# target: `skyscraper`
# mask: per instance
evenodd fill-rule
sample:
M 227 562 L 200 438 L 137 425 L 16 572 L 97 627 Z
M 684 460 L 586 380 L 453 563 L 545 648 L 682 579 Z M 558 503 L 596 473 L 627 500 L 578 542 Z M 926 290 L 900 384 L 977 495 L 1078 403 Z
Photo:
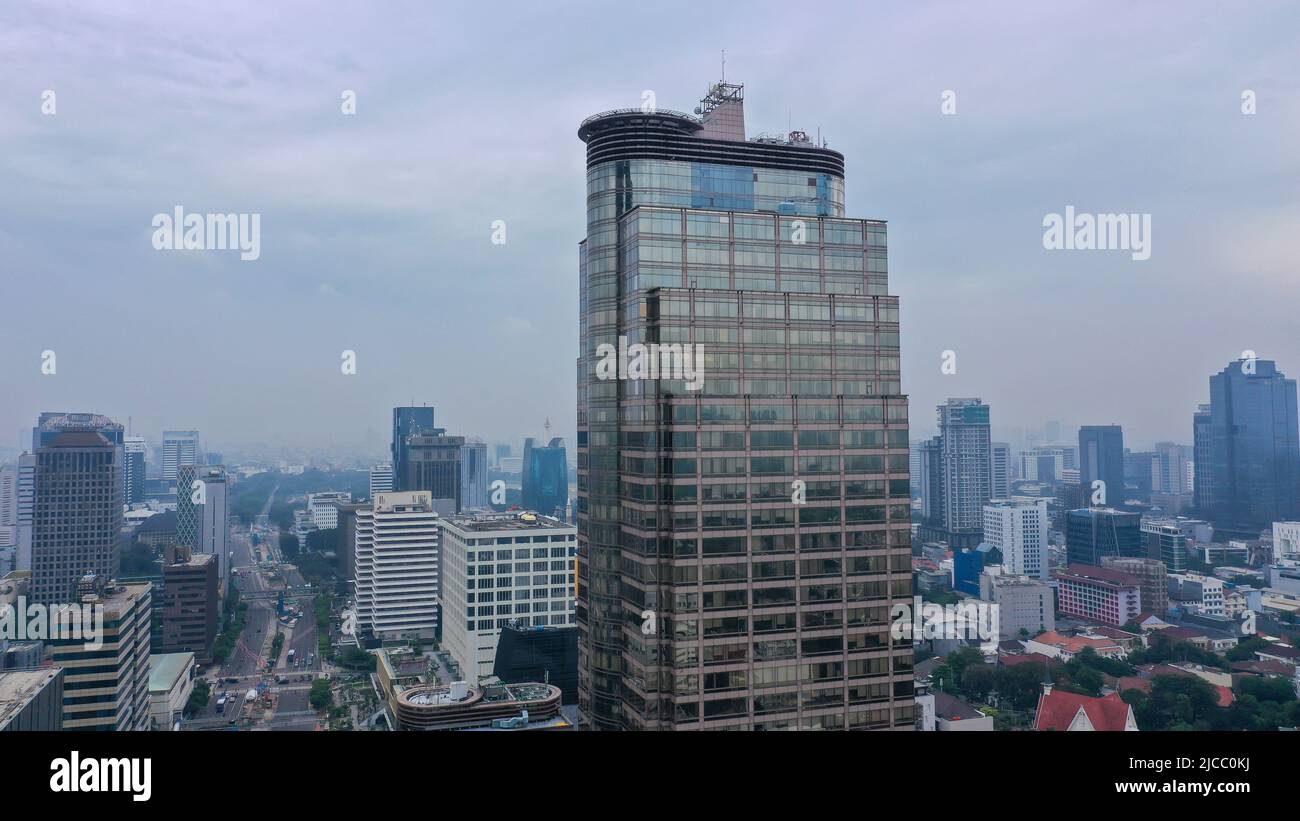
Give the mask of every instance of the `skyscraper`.
M 983 524 L 983 506 L 992 498 L 993 470 L 989 407 L 977 398 L 954 398 L 937 407 L 939 434 L 934 443 L 938 450 L 937 477 L 937 492 L 942 504 L 931 511 L 935 517 L 922 528 L 923 539 L 948 542 L 952 549 L 973 548 L 980 543 Z
M 1187 465 L 1193 460 L 1192 448 L 1172 442 L 1160 442 L 1155 445 L 1157 464 L 1154 489 L 1161 493 L 1172 494 L 1184 494 L 1189 492 L 1188 472 Z
M 120 448 L 97 431 L 87 429 L 61 432 L 36 450 L 34 507 L 32 523 L 32 601 L 38 604 L 77 603 L 77 583 L 88 573 L 108 579 L 118 572 L 118 539 L 122 523 L 122 488 Z
M 524 508 L 563 520 L 568 502 L 568 469 L 566 453 L 562 438 L 554 437 L 546 447 L 536 445 L 533 438 L 525 439 L 522 472 L 521 504 Z
M 446 436 L 444 430 L 435 428 L 430 432 L 412 434 L 406 437 L 402 454 L 402 473 L 394 473 L 394 483 L 399 492 L 414 491 L 430 491 L 434 500 L 454 500 L 453 510 L 458 513 L 461 509 L 462 491 L 462 450 L 465 444 L 464 436 Z
M 147 442 L 143 437 L 135 436 L 127 436 L 124 441 L 124 504 L 128 505 L 142 503 L 145 499 L 146 459 Z
M 587 237 L 579 246 L 580 357 L 578 363 L 579 708 L 582 725 L 602 729 L 880 729 L 913 727 L 912 643 L 890 637 L 889 606 L 911 598 L 907 404 L 899 386 L 898 299 L 888 295 L 885 222 L 844 218 L 844 156 L 812 142 L 803 132 L 745 140 L 742 86 L 719 83 L 710 88 L 695 117 L 662 109 L 609 111 L 583 121 L 578 135 L 587 145 Z M 613 352 L 652 344 L 678 364 L 665 378 L 619 378 L 609 370 Z
M 199 478 L 200 467 L 192 462 L 178 465 L 175 478 L 177 498 L 177 514 L 176 541 L 178 545 L 198 551 L 200 544 L 200 524 L 202 515 L 201 502 L 195 483 Z
M 1069 564 L 1098 565 L 1103 556 L 1116 556 L 1144 558 L 1149 555 L 1140 533 L 1140 514 L 1121 511 L 1112 508 L 1092 507 L 1067 512 L 1066 520 L 1066 545 Z
M 229 512 L 227 494 L 227 474 L 223 465 L 209 465 L 198 468 L 197 478 L 203 482 L 203 503 L 199 509 L 199 528 L 196 552 L 212 555 L 216 557 L 221 592 L 224 597 L 230 565 L 229 536 Z
M 990 494 L 992 499 L 1008 499 L 1010 495 L 1011 465 L 1011 449 L 1009 443 L 993 442 L 991 446 L 991 457 L 992 473 Z
M 163 478 L 166 483 L 176 483 L 179 466 L 187 464 L 192 465 L 198 464 L 202 461 L 200 456 L 199 431 L 163 431 L 163 453 L 162 458 Z
M 1295 380 L 1286 378 L 1271 360 L 1248 359 L 1232 363 L 1210 378 L 1210 412 L 1208 422 L 1209 515 L 1218 530 L 1246 537 L 1255 536 L 1274 521 L 1291 520 L 1300 516 L 1300 431 L 1297 420 L 1297 390 Z
M 1212 503 L 1212 484 L 1210 472 L 1212 448 L 1211 435 L 1211 412 L 1209 404 L 1200 404 L 1193 416 L 1193 479 L 1192 488 L 1194 505 L 1202 516 L 1209 516 Z
M 1093 482 L 1104 481 L 1104 495 L 1098 506 L 1120 506 L 1125 502 L 1124 481 L 1124 453 L 1122 429 L 1117 425 L 1098 426 L 1082 426 L 1079 431 L 1080 468 L 1080 482 L 1085 499 L 1091 501 L 1100 488 L 1095 488 Z
M 393 475 L 393 490 L 415 490 L 420 488 L 408 488 L 401 485 L 402 478 L 406 475 L 407 448 L 406 444 L 408 436 L 424 433 L 432 433 L 435 429 L 435 415 L 433 407 L 426 406 L 394 407 L 390 450 Z
M 487 472 L 487 445 L 481 441 L 467 441 L 461 448 L 461 508 L 465 510 L 486 509 L 489 505 Z
M 378 493 L 385 493 L 393 491 L 393 469 L 391 464 L 377 464 L 370 469 L 369 498 L 373 499 Z
M 1043 580 L 1049 579 L 1048 533 L 1047 500 L 1042 498 L 1018 498 L 993 501 L 983 507 L 983 538 L 986 543 L 998 549 L 1002 556 L 1004 571 L 1009 574 L 1030 576 Z

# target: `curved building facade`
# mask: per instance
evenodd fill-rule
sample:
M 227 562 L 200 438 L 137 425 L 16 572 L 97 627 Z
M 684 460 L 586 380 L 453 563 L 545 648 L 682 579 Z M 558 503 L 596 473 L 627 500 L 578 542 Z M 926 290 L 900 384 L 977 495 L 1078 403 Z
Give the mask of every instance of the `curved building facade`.
M 580 245 L 580 355 L 578 369 L 579 708 L 584 726 L 600 729 L 855 729 L 912 727 L 912 647 L 889 637 L 888 609 L 911 596 L 907 403 L 899 377 L 898 300 L 888 294 L 885 222 L 844 218 L 844 158 L 801 134 L 745 139 L 742 87 L 716 84 L 694 117 L 676 112 L 625 110 L 596 115 L 579 126 L 587 148 L 587 237 Z M 609 352 L 652 344 L 694 366 L 643 380 L 621 366 L 611 379 Z

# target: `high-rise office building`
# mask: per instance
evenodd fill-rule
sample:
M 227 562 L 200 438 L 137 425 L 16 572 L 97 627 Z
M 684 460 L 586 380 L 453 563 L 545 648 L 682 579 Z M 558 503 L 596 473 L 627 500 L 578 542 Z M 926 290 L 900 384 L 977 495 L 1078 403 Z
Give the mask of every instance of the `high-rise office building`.
M 1040 498 L 1017 498 L 991 501 L 983 507 L 983 538 L 986 543 L 997 548 L 1002 555 L 1004 569 L 1008 574 L 1030 576 L 1043 580 L 1049 579 L 1048 532 L 1047 500 Z
M 1188 466 L 1193 460 L 1193 448 L 1171 442 L 1160 442 L 1155 445 L 1155 453 L 1157 458 L 1156 473 L 1153 489 L 1161 493 L 1170 494 L 1185 494 L 1190 492 L 1189 473 Z
M 547 516 L 554 516 L 563 520 L 568 502 L 568 469 L 566 451 L 562 439 L 556 436 L 544 447 L 536 444 L 532 438 L 525 439 L 522 472 L 521 504 L 525 509 L 537 511 Z
M 579 245 L 580 356 L 578 366 L 579 711 L 582 725 L 602 729 L 864 729 L 913 727 L 912 646 L 890 636 L 886 616 L 893 602 L 911 601 L 907 406 L 899 378 L 898 299 L 888 295 L 885 222 L 844 217 L 844 156 L 811 142 L 803 132 L 746 140 L 741 85 L 712 86 L 696 117 L 662 109 L 613 111 L 591 117 L 578 130 L 587 147 L 587 236 Z M 611 369 L 618 352 L 654 344 L 677 365 L 659 378 L 639 379 L 632 367 Z
M 479 510 L 489 508 L 488 488 L 488 468 L 487 461 L 488 455 L 487 446 L 483 441 L 466 441 L 461 450 L 461 510 Z
M 124 441 L 124 459 L 123 463 L 124 475 L 124 504 L 129 505 L 145 502 L 146 459 L 147 443 L 143 437 L 133 436 L 127 436 Z
M 197 478 L 204 482 L 203 495 L 204 501 L 199 510 L 199 529 L 196 551 L 216 557 L 221 592 L 224 597 L 230 566 L 229 529 L 229 508 L 227 488 L 227 474 L 223 465 L 209 465 L 198 468 Z
M 1212 447 L 1211 434 L 1211 410 L 1209 404 L 1200 404 L 1193 416 L 1193 479 L 1192 488 L 1194 505 L 1201 515 L 1207 517 L 1211 515 L 1212 493 L 1213 486 L 1210 475 Z
M 31 537 L 32 601 L 39 604 L 74 603 L 78 580 L 89 573 L 111 578 L 118 570 L 118 540 L 123 518 L 120 449 L 96 430 L 69 430 L 55 436 L 36 451 L 34 506 Z
M 1091 504 L 1093 497 L 1100 498 L 1098 506 L 1119 506 L 1125 502 L 1123 429 L 1117 425 L 1082 426 L 1079 431 L 1080 483 L 1085 497 Z M 1097 497 L 1097 491 L 1104 487 L 1104 498 Z M 1104 486 L 1094 487 L 1096 481 L 1104 482 Z
M 152 587 L 149 583 L 107 586 L 104 577 L 91 576 L 78 580 L 73 601 L 104 606 L 103 643 L 99 649 L 90 650 L 82 638 L 61 638 L 47 642 L 49 661 L 64 670 L 63 726 L 65 730 L 103 730 L 132 731 L 149 730 L 149 661 L 151 646 Z M 81 620 L 80 611 L 65 612 L 64 618 Z M 71 627 L 66 627 L 62 635 L 72 635 Z
M 397 492 L 430 491 L 434 500 L 453 500 L 452 511 L 460 512 L 462 499 L 462 451 L 465 444 L 465 437 L 445 435 L 444 429 L 435 429 L 430 433 L 418 433 L 407 436 L 402 457 L 402 473 L 394 476 Z
M 200 664 L 210 664 L 217 633 L 221 608 L 217 557 L 172 545 L 165 549 L 162 571 L 164 580 L 161 594 L 155 591 L 153 595 L 162 597 L 161 614 L 160 645 L 153 651 L 159 653 L 192 652 Z
M 1033 447 L 1020 454 L 1019 464 L 1020 468 L 1019 475 L 1022 480 L 1045 482 L 1054 482 L 1063 480 L 1065 470 L 1072 465 L 1068 464 L 1071 451 L 1061 447 Z
M 177 511 L 176 544 L 196 550 L 200 549 L 200 535 L 202 512 L 201 489 L 196 486 L 201 468 L 197 464 L 188 463 L 179 465 L 174 478 L 177 496 Z
M 1209 515 L 1218 531 L 1250 538 L 1277 521 L 1300 517 L 1300 430 L 1297 419 L 1297 382 L 1284 376 L 1269 359 L 1235 361 L 1210 378 L 1210 412 L 1208 422 Z
M 402 486 L 401 482 L 406 474 L 407 450 L 407 438 L 413 435 L 431 433 L 435 431 L 435 413 L 433 407 L 425 406 L 393 407 L 393 415 L 390 456 L 394 486 L 392 490 L 417 490 L 421 488 Z
M 443 636 L 441 644 L 459 664 L 462 677 L 472 683 L 493 674 L 498 636 L 506 626 L 572 626 L 574 622 L 574 557 L 576 553 L 576 528 L 555 518 L 514 512 L 459 516 L 439 519 L 442 576 Z
M 374 466 L 370 469 L 369 498 L 373 499 L 378 493 L 385 493 L 393 491 L 393 468 L 391 464 L 380 464 Z
M 1098 565 L 1103 556 L 1117 556 L 1145 558 L 1148 554 L 1140 534 L 1140 514 L 1108 508 L 1094 507 L 1069 511 L 1066 516 L 1066 545 L 1069 564 Z
M 433 499 L 428 491 L 378 494 L 369 506 L 356 510 L 355 564 L 357 624 L 364 634 L 377 639 L 414 637 L 434 638 L 438 623 L 439 573 L 439 544 L 438 515 L 433 509 Z
M 1141 521 L 1140 528 L 1147 558 L 1160 561 L 1169 573 L 1183 572 L 1188 569 L 1187 538 L 1181 526 L 1174 519 L 1148 518 Z
M 0 547 L 9 547 L 17 544 L 18 520 L 18 494 L 19 472 L 17 465 L 6 465 L 0 468 Z
M 184 465 L 196 465 L 201 463 L 201 450 L 198 431 L 163 431 L 162 477 L 169 486 L 177 481 L 179 466 Z
M 1005 499 L 1010 497 L 1011 467 L 1011 448 L 1009 443 L 993 442 L 991 446 L 991 466 L 992 472 L 990 493 L 992 499 Z

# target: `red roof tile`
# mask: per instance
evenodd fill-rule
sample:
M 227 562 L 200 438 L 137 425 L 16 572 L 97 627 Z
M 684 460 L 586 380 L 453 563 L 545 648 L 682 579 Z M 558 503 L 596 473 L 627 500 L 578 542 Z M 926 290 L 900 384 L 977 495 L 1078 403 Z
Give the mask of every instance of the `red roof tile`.
M 1115 692 L 1099 698 L 1086 696 L 1054 689 L 1040 698 L 1035 724 L 1035 730 L 1068 730 L 1080 710 L 1084 711 L 1093 728 L 1098 731 L 1124 731 L 1131 708 Z

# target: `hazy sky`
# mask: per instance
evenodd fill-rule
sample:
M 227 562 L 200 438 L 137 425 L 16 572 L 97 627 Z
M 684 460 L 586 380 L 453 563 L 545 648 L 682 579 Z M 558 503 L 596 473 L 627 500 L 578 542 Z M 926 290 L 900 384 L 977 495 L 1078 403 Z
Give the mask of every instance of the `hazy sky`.
M 469 3 L 192 3 L 50 4 L 8 0 L 0 10 L 0 445 L 13 445 L 42 409 L 105 412 L 153 439 L 165 428 L 199 428 L 214 450 L 252 442 L 383 450 L 391 405 L 431 402 L 450 431 L 494 440 L 541 434 L 545 417 L 567 438 L 574 427 L 578 242 L 585 231 L 584 149 L 575 128 L 590 113 L 637 105 L 653 89 L 659 106 L 690 111 L 719 72 L 724 47 L 727 80 L 745 83 L 748 132 L 801 129 L 822 134 L 847 160 L 847 215 L 890 221 L 890 290 L 901 297 L 903 376 L 917 435 L 934 426 L 934 406 L 946 396 L 983 396 L 997 427 L 1120 422 L 1133 446 L 1168 438 L 1189 442 L 1193 407 L 1208 399 L 1208 377 L 1247 348 L 1300 376 L 1300 14 L 1295 3 L 919 3 Z M 1121 251 L 1044 251 L 1042 219 L 1072 204 L 1078 211 L 1151 214 L 1152 258 L 1140 263 Z M 156 251 L 151 244 L 153 215 L 185 211 L 261 214 L 261 259 L 241 262 L 237 252 Z M 357 375 L 340 374 L 342 350 L 357 352 Z M 943 350 L 957 352 L 957 375 L 940 374 Z M 41 351 L 56 352 L 57 374 L 41 375 Z M 492 221 L 506 220 L 507 244 L 491 244 Z M 957 115 L 940 113 L 943 91 L 956 92 Z M 356 115 L 341 114 L 341 94 L 356 91 Z M 1242 114 L 1244 89 L 1256 93 L 1257 114 Z M 55 91 L 56 114 L 42 114 L 43 91 Z

